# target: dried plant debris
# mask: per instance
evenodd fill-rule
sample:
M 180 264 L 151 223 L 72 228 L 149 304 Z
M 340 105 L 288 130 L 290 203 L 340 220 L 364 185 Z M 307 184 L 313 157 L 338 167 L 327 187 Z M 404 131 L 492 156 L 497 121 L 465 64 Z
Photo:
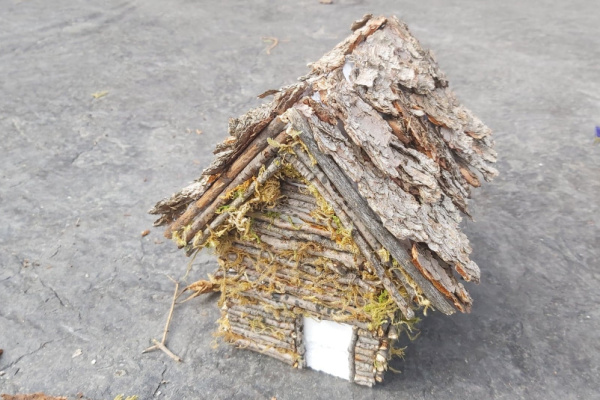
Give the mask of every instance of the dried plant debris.
M 26 394 L 15 394 L 17 395 L 2 394 L 2 400 L 67 400 L 67 397 L 59 397 L 49 396 L 43 393 L 39 392 L 40 393 Z
M 94 99 L 98 99 L 106 96 L 110 92 L 106 91 L 100 91 L 92 94 L 92 96 Z
M 270 43 L 270 44 L 266 49 L 265 51 L 267 55 L 270 55 L 272 50 L 279 44 L 279 39 L 275 37 L 262 37 L 263 42 Z
M 113 399 L 116 400 L 138 400 L 138 396 L 136 395 L 130 396 L 126 396 L 122 394 L 120 394 Z
M 383 380 L 389 358 L 403 352 L 392 347 L 401 331 L 412 337 L 418 314 L 433 308 L 447 314 L 470 311 L 472 300 L 461 281 L 479 282 L 480 268 L 470 259 L 471 249 L 468 239 L 460 230 L 461 214 L 467 215 L 471 189 L 497 175 L 491 130 L 459 102 L 430 52 L 422 48 L 405 24 L 394 18 L 366 16 L 352 24 L 352 34 L 310 67 L 310 72 L 294 85 L 265 92 L 261 97 L 273 96 L 272 101 L 230 121 L 228 138 L 214 150 L 215 159 L 197 180 L 174 195 L 157 203 L 150 213 L 160 216 L 154 225 L 167 225 L 165 235 L 191 255 L 206 247 L 214 249 L 220 266 L 209 278 L 186 287 L 192 297 L 214 291 L 220 292 L 219 336 L 236 346 L 258 351 L 299 368 L 307 366 L 303 333 L 303 317 L 328 320 L 353 326 L 349 380 L 370 386 Z

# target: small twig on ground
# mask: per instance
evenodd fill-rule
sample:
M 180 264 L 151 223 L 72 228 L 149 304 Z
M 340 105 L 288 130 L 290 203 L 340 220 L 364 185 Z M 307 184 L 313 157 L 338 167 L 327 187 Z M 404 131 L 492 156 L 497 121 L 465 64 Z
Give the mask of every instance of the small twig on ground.
M 106 91 L 100 91 L 92 94 L 92 96 L 94 99 L 98 99 L 103 97 L 107 95 L 110 92 Z
M 177 362 L 181 362 L 183 360 L 181 358 L 170 351 L 166 346 L 166 340 L 173 314 L 174 308 L 176 301 L 180 294 L 178 294 L 179 288 L 179 283 L 171 277 L 167 275 L 168 278 L 175 283 L 175 289 L 171 305 L 165 326 L 163 333 L 162 339 L 160 342 L 153 338 L 152 341 L 154 345 L 144 350 L 142 354 L 158 349 L 162 350 L 166 354 Z
M 170 351 L 164 344 L 160 342 L 155 339 L 151 339 L 157 348 L 161 350 L 174 360 L 177 362 L 181 362 L 182 360 L 181 358 Z
M 179 283 L 169 276 L 167 276 L 169 279 L 175 283 L 175 289 L 171 305 L 166 324 L 164 330 L 162 339 L 161 343 L 164 345 L 166 341 L 167 336 L 172 318 L 173 313 L 176 300 L 178 296 Z
M 278 45 L 279 41 L 279 39 L 275 37 L 262 37 L 262 40 L 265 42 L 271 42 L 271 44 L 266 50 L 266 54 L 269 55 L 270 55 L 272 50 Z

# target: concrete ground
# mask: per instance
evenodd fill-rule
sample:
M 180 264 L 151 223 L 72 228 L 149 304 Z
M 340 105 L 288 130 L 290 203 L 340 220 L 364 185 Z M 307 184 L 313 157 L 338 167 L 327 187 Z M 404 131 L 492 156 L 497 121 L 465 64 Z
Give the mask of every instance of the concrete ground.
M 335 0 L 332 6 L 315 0 L 275 1 L 107 0 L 0 0 L 0 349 L 0 393 L 42 392 L 73 397 L 79 392 L 92 399 L 113 399 L 118 393 L 168 399 L 367 399 L 600 399 L 600 302 L 599 247 L 600 145 L 594 146 L 594 125 L 600 125 L 600 11 L 593 1 L 385 1 Z M 387 383 L 370 390 L 311 370 L 295 371 L 265 356 L 213 344 L 218 313 L 215 296 L 197 299 L 176 308 L 168 345 L 185 360 L 178 365 L 160 352 L 141 354 L 153 337 L 160 338 L 174 287 L 165 274 L 181 279 L 190 261 L 155 229 L 145 238 L 139 234 L 152 226 L 152 217 L 145 213 L 155 202 L 193 180 L 209 162 L 213 145 L 226 135 L 227 120 L 258 104 L 256 94 L 290 83 L 308 71 L 304 64 L 315 60 L 348 34 L 350 22 L 367 12 L 396 15 L 405 20 L 425 46 L 433 49 L 459 97 L 495 131 L 501 177 L 477 190 L 471 204 L 475 220 L 464 223 L 483 275 L 481 285 L 468 285 L 475 302 L 472 314 L 447 317 L 434 312 L 422 322 L 420 338 L 408 345 L 405 358 L 392 364 L 401 374 L 389 373 Z M 193 261 L 187 282 L 203 278 L 216 264 L 208 253 Z M 264 37 L 277 37 L 279 43 L 268 56 Z

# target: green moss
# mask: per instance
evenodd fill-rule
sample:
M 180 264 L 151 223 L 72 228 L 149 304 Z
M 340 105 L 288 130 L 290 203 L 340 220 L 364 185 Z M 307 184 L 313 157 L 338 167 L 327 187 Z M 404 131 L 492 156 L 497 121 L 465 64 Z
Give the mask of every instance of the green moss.
M 366 314 L 370 316 L 371 321 L 368 326 L 371 330 L 375 330 L 385 323 L 391 323 L 394 321 L 394 317 L 398 310 L 396 303 L 386 290 L 382 290 L 377 296 L 373 296 L 367 304 L 363 308 Z
M 279 218 L 281 214 L 278 212 L 270 211 L 268 210 L 264 212 L 264 215 L 270 219 L 271 220 L 271 224 L 274 220 L 274 219 Z
M 216 212 L 217 214 L 221 214 L 225 212 L 230 210 L 231 208 L 231 206 L 229 205 L 223 205 L 219 207 Z

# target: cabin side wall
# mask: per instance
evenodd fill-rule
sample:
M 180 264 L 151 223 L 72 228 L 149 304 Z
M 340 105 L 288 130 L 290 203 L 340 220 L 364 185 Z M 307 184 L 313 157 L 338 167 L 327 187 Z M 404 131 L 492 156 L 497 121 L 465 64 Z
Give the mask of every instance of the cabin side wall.
M 226 341 L 240 348 L 245 348 L 268 355 L 296 368 L 306 368 L 303 317 L 306 311 L 298 309 L 291 311 L 284 307 L 275 309 L 272 305 L 260 301 L 255 304 L 243 304 L 234 300 L 227 300 L 222 309 L 221 329 L 225 336 Z M 349 349 L 349 380 L 362 385 L 370 386 L 383 381 L 390 355 L 389 350 L 396 336 L 392 332 L 393 328 L 386 330 L 372 331 L 358 327 L 350 322 L 345 322 L 353 326 L 353 336 Z

